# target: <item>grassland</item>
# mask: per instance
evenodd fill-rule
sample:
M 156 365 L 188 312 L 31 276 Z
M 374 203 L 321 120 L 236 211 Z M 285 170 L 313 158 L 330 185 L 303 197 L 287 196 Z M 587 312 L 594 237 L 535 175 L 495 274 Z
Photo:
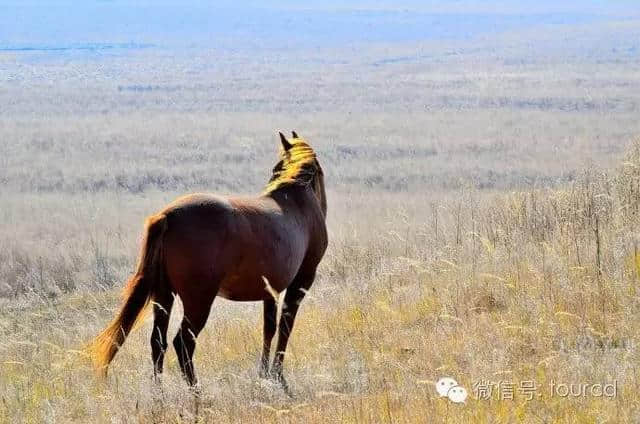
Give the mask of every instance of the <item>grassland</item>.
M 615 24 L 574 26 L 564 32 L 519 33 L 465 42 L 397 44 L 256 53 L 248 50 L 167 52 L 162 49 L 109 55 L 70 57 L 9 53 L 0 55 L 0 202 L 0 422 L 637 422 L 640 418 L 638 387 L 640 280 L 640 146 L 634 142 L 640 132 L 640 63 L 636 49 L 637 20 Z M 186 191 L 256 193 L 265 185 L 277 153 L 276 129 L 296 129 L 316 147 L 328 178 L 330 246 L 315 284 L 302 305 L 285 367 L 294 397 L 258 377 L 261 306 L 217 300 L 195 355 L 203 393 L 197 400 L 182 382 L 174 353 L 170 353 L 162 387 L 152 385 L 148 321 L 132 335 L 117 358 L 106 382 L 96 379 L 81 348 L 104 326 L 118 305 L 118 290 L 134 267 L 143 218 Z M 553 395 L 550 387 L 556 384 L 616 384 L 616 397 Z M 437 397 L 432 383 L 442 376 L 453 376 L 473 394 L 462 406 Z M 479 399 L 471 389 L 480 382 L 514 383 L 514 399 Z M 529 380 L 538 386 L 531 401 L 517 388 Z M 181 314 L 178 306 L 169 331 L 172 335 Z

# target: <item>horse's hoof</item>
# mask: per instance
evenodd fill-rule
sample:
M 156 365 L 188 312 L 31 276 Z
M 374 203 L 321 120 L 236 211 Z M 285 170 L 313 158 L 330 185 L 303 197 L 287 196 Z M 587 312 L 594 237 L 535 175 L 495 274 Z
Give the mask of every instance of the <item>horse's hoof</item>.
M 287 396 L 292 397 L 292 393 L 288 384 L 285 378 L 281 375 L 277 375 L 273 377 L 273 381 L 280 387 Z
M 290 398 L 293 398 L 293 394 L 290 388 L 286 382 L 285 383 L 281 383 L 281 387 L 285 395 Z
M 201 397 L 202 393 L 202 389 L 200 385 L 199 384 L 195 384 L 191 386 L 190 385 L 189 391 L 197 398 Z
M 259 378 L 263 379 L 267 379 L 271 378 L 271 376 L 269 370 L 263 367 L 260 367 L 258 371 L 258 374 Z

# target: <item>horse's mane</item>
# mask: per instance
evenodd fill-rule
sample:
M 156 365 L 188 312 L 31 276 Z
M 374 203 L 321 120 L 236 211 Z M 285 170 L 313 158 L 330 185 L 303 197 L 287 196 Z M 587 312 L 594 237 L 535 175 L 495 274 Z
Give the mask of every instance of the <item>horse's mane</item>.
M 315 151 L 301 138 L 295 138 L 291 140 L 292 147 L 287 150 L 282 149 L 280 153 L 280 160 L 273 169 L 273 173 L 263 193 L 267 194 L 284 187 L 294 185 L 308 185 L 312 180 L 314 175 L 319 172 L 322 172 L 316 158 Z

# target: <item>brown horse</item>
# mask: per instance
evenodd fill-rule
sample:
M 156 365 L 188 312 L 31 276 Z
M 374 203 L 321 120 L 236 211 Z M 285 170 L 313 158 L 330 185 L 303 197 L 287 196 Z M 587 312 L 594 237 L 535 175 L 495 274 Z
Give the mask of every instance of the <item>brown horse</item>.
M 288 341 L 300 303 L 313 282 L 317 267 L 327 247 L 327 233 L 325 224 L 326 202 L 322 170 L 311 147 L 294 132 L 290 141 L 280 132 L 282 147 L 279 161 L 273 169 L 273 174 L 262 195 L 250 198 L 217 196 L 210 194 L 193 194 L 179 198 L 146 221 L 146 234 L 136 271 L 125 288 L 123 305 L 112 322 L 89 346 L 96 367 L 106 375 L 107 367 L 149 303 L 153 304 L 154 323 L 151 338 L 151 348 L 155 377 L 162 373 L 169 319 L 175 295 L 179 296 L 184 306 L 184 317 L 173 343 L 182 373 L 190 385 L 197 383 L 192 359 L 198 335 L 206 324 L 214 298 L 219 296 L 236 301 L 264 301 L 264 337 L 259 376 L 273 378 L 286 389 L 282 365 Z M 283 311 L 279 324 L 279 337 L 271 368 L 269 362 L 271 343 L 276 331 L 276 302 L 272 291 L 281 292 L 286 289 Z

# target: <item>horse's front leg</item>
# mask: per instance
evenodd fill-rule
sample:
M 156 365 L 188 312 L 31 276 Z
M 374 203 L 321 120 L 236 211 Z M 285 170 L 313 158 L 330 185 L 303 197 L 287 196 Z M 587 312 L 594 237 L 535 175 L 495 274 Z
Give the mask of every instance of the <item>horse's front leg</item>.
M 263 328 L 263 347 L 261 360 L 259 368 L 259 375 L 261 378 L 265 378 L 269 376 L 269 360 L 271 347 L 271 343 L 276 331 L 277 317 L 277 308 L 276 299 L 270 298 L 263 301 L 263 317 L 264 321 Z
M 289 389 L 283 374 L 283 362 L 289 338 L 293 328 L 297 312 L 302 301 L 313 282 L 315 277 L 315 272 L 307 275 L 301 275 L 297 276 L 293 283 L 287 288 L 279 324 L 279 334 L 277 346 L 271 371 L 274 378 L 282 385 L 287 393 Z

